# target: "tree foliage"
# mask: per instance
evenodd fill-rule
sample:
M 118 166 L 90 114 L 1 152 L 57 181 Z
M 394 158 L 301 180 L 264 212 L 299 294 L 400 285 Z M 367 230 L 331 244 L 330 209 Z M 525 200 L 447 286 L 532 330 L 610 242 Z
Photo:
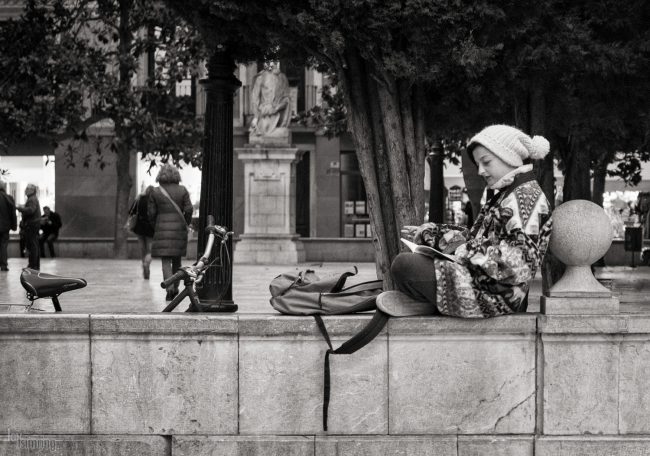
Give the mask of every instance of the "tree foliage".
M 149 0 L 29 0 L 21 17 L 1 23 L 0 36 L 0 85 L 3 95 L 0 105 L 0 146 L 5 149 L 32 136 L 47 137 L 56 145 L 65 141 L 68 163 L 87 166 L 96 161 L 100 169 L 105 166 L 105 150 L 116 152 L 117 192 L 115 235 L 117 255 L 126 255 L 126 233 L 122 231 L 132 184 L 129 176 L 131 157 L 138 150 L 150 160 L 170 160 L 200 166 L 202 125 L 196 117 L 192 97 L 176 95 L 176 82 L 199 74 L 199 64 L 205 57 L 204 48 L 195 31 L 162 4 Z M 109 142 L 87 130 L 101 119 L 115 130 Z M 80 142 L 94 142 L 96 154 L 80 154 Z M 144 74 L 143 62 L 153 62 L 149 72 Z
M 606 170 L 609 163 L 618 163 L 616 170 L 608 174 L 622 177 L 626 183 L 634 184 L 640 180 L 640 162 L 648 160 L 648 108 L 647 95 L 650 91 L 648 42 L 649 3 L 640 1 L 626 2 L 624 6 L 616 2 L 572 2 L 545 0 L 500 3 L 501 14 L 494 13 L 484 19 L 493 21 L 484 27 L 480 36 L 474 35 L 480 43 L 491 42 L 490 52 L 475 52 L 473 67 L 484 71 L 460 71 L 452 66 L 426 86 L 427 110 L 427 136 L 444 139 L 449 158 L 463 150 L 467 138 L 484 126 L 491 123 L 515 124 L 530 134 L 543 134 L 552 139 L 553 152 L 548 160 L 552 174 L 552 160 L 555 155 L 567 176 L 567 197 L 589 197 L 583 190 L 573 191 L 577 181 L 585 183 L 588 191 L 589 171 Z
M 425 114 L 427 106 L 426 87 L 440 85 L 450 75 L 480 76 L 494 65 L 494 59 L 502 45 L 489 39 L 490 24 L 503 19 L 504 10 L 493 2 L 442 2 L 429 0 L 381 1 L 286 1 L 166 0 L 190 22 L 197 24 L 210 48 L 227 48 L 237 60 L 292 57 L 305 63 L 317 63 L 336 75 L 369 201 L 369 210 L 376 237 L 378 272 L 391 283 L 387 273 L 393 257 L 398 253 L 399 228 L 403 225 L 421 223 L 424 215 Z

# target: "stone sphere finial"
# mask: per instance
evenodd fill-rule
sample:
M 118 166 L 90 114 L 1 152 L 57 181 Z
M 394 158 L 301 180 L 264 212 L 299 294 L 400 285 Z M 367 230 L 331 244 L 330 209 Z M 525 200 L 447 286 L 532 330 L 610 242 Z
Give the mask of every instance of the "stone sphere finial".
M 583 200 L 571 200 L 557 207 L 553 212 L 553 230 L 551 236 L 549 248 L 554 255 L 567 266 L 565 273 L 561 279 L 549 290 L 549 296 L 611 296 L 611 292 L 597 281 L 591 271 L 589 266 L 605 255 L 612 243 L 613 231 L 609 218 L 601 207 L 591 201 Z

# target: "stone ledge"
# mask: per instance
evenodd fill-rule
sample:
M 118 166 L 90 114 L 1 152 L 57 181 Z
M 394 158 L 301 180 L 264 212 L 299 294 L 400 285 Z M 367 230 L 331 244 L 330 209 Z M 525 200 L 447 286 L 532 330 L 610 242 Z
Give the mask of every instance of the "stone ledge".
M 235 335 L 238 331 L 238 316 L 217 316 L 202 314 L 154 314 L 147 315 L 114 314 L 110 315 L 90 315 L 90 331 L 92 335 L 140 334 L 189 335 Z
M 313 317 L 309 316 L 290 316 L 275 314 L 271 315 L 245 315 L 239 316 L 239 332 L 241 336 L 252 337 L 304 336 L 319 339 L 323 338 Z M 333 316 L 323 316 L 323 320 L 330 336 L 335 337 L 339 336 L 350 337 L 362 329 L 370 321 L 373 313 L 355 315 Z M 387 334 L 385 327 L 379 336 Z
M 91 455 L 104 456 L 116 455 L 123 456 L 164 456 L 171 454 L 169 442 L 161 436 L 116 435 L 108 436 L 86 435 L 43 435 L 11 434 L 0 437 L 0 456 L 26 455 L 81 456 Z
M 537 456 L 644 456 L 650 454 L 650 436 L 558 436 L 554 437 L 525 435 L 446 436 L 436 435 L 392 436 L 312 436 L 225 436 L 221 435 L 205 436 L 174 436 L 170 439 L 160 436 L 134 435 L 108 435 L 18 434 L 10 431 L 9 435 L 0 435 L 0 456 L 12 456 L 16 454 L 39 454 L 55 456 L 109 455 L 132 456 L 243 456 L 273 455 L 294 456 L 382 456 L 388 454 L 396 454 L 412 456 Z
M 388 324 L 388 334 L 393 335 L 428 335 L 451 334 L 455 333 L 476 335 L 497 334 L 535 334 L 537 325 L 536 320 L 537 314 L 517 314 L 487 319 L 464 319 L 448 317 L 424 317 L 390 318 Z
M 421 436 L 390 436 L 344 436 L 316 437 L 316 449 L 315 456 L 373 456 L 396 455 L 421 456 L 458 456 L 456 436 L 425 435 Z
M 618 297 L 612 297 L 610 292 L 604 292 L 594 296 L 588 297 L 584 294 L 578 297 L 574 296 L 555 296 L 563 293 L 556 293 L 550 297 L 542 296 L 540 307 L 542 314 L 551 315 L 611 315 L 619 313 L 620 304 Z
M 179 437 L 174 436 L 172 440 L 172 456 L 255 456 L 259 455 L 314 456 L 314 437 L 310 436 L 217 436 Z
M 550 437 L 542 436 L 536 438 L 535 447 L 535 456 L 647 456 L 650 452 L 650 436 L 590 436 L 586 435 L 584 436 L 564 436 Z
M 558 315 L 549 316 L 539 315 L 538 332 L 542 334 L 650 334 L 650 315 L 620 315 L 566 315 L 562 316 Z
M 45 315 L 33 314 L 4 314 L 0 320 L 0 334 L 4 333 L 13 334 L 50 333 L 63 334 L 88 334 L 90 330 L 89 314 L 49 314 Z
M 535 453 L 535 441 L 534 436 L 530 435 L 518 436 L 519 435 L 505 436 L 486 435 L 470 436 L 458 435 L 458 456 L 533 456 Z

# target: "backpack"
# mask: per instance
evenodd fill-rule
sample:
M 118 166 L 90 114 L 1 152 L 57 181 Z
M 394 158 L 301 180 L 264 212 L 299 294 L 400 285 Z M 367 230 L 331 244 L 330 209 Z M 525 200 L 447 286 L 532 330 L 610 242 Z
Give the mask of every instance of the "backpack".
M 382 281 L 378 280 L 361 283 L 344 288 L 347 279 L 357 274 L 358 270 L 354 266 L 354 272 L 349 271 L 341 274 L 329 275 L 321 278 L 312 270 L 294 271 L 281 274 L 272 280 L 270 286 L 271 298 L 270 302 L 273 308 L 286 315 L 335 315 L 357 313 L 376 309 L 376 297 L 382 290 Z
M 312 270 L 282 273 L 273 279 L 270 285 L 272 307 L 282 313 L 288 315 L 313 316 L 321 333 L 329 347 L 325 354 L 324 365 L 323 431 L 328 431 L 328 409 L 331 389 L 329 355 L 334 354 L 352 354 L 371 342 L 381 331 L 388 320 L 388 315 L 376 309 L 376 298 L 382 291 L 382 280 L 364 282 L 344 288 L 346 280 L 358 272 L 355 265 L 354 270 L 321 278 Z M 345 342 L 338 349 L 333 348 L 329 335 L 321 315 L 338 315 L 355 313 L 376 310 L 372 319 L 360 332 Z

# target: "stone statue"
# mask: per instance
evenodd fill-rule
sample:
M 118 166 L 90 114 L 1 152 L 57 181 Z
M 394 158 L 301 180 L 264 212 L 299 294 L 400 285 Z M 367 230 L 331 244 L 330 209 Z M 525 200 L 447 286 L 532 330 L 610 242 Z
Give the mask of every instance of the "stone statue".
M 276 65 L 270 68 L 266 68 L 258 73 L 255 77 L 251 97 L 251 109 L 254 116 L 250 128 L 251 136 L 265 137 L 282 136 L 286 134 L 284 130 L 289 125 L 291 114 L 289 85 L 286 77 Z

